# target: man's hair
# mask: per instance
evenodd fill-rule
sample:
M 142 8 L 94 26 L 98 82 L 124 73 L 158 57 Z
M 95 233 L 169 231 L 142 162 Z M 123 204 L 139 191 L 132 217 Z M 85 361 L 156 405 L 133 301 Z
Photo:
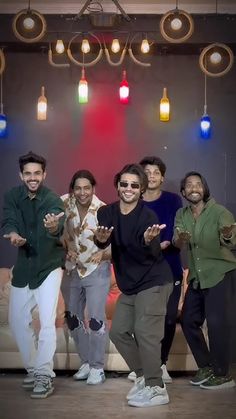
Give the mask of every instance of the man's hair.
M 27 154 L 19 157 L 19 162 L 20 172 L 23 173 L 24 167 L 26 164 L 31 163 L 37 163 L 41 165 L 42 167 L 43 172 L 45 172 L 46 166 L 46 159 L 43 157 L 34 153 L 31 151 L 30 150 Z
M 145 156 L 140 162 L 139 164 L 144 168 L 147 165 L 156 165 L 159 169 L 161 173 L 162 176 L 164 177 L 166 170 L 166 166 L 164 162 L 158 157 L 154 156 Z
M 201 182 L 202 182 L 204 195 L 203 196 L 203 201 L 206 202 L 209 200 L 210 196 L 210 190 L 206 180 L 199 172 L 193 171 L 186 173 L 183 179 L 181 180 L 180 185 L 180 191 L 183 197 L 183 191 L 185 190 L 185 186 L 188 178 L 191 176 L 196 176 L 200 178 Z
M 74 174 L 71 180 L 69 187 L 69 192 L 71 193 L 73 192 L 75 183 L 77 179 L 86 178 L 91 184 L 93 188 L 96 184 L 96 182 L 95 178 L 91 172 L 87 170 L 83 169 L 74 173 Z
M 145 192 L 148 186 L 148 180 L 147 176 L 142 167 L 140 164 L 134 164 L 136 163 L 132 164 L 128 164 L 124 166 L 122 170 L 115 175 L 114 180 L 114 186 L 117 188 L 122 175 L 126 173 L 135 175 L 139 177 L 142 193 Z

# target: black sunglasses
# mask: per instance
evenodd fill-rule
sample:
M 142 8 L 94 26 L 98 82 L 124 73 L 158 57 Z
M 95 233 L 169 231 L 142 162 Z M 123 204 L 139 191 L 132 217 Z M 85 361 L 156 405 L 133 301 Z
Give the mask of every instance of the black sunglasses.
M 140 188 L 140 184 L 138 183 L 133 182 L 129 183 L 125 181 L 121 181 L 119 182 L 120 186 L 120 187 L 124 187 L 125 188 L 129 186 L 133 189 L 138 189 Z

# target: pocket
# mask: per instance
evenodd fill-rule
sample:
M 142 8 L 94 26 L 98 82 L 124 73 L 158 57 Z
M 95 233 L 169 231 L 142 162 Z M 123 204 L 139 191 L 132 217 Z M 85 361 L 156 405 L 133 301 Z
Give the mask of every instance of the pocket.
M 146 299 L 145 309 L 145 313 L 148 315 L 164 316 L 166 313 L 168 299 L 167 298 L 167 293 L 166 286 L 156 286 L 146 291 L 148 291 L 145 297 Z

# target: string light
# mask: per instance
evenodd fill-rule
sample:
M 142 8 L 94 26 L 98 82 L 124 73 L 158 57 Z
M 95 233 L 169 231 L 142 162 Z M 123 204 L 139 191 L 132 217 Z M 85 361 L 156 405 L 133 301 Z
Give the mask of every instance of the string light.
M 64 40 L 58 39 L 56 43 L 56 47 L 55 48 L 57 53 L 60 54 L 64 53 L 65 49 L 65 47 L 63 41 Z
M 86 53 L 90 52 L 90 45 L 88 40 L 87 39 L 83 39 L 82 42 L 81 50 L 84 54 L 88 54 Z
M 120 50 L 120 44 L 118 39 L 116 38 L 114 39 L 113 39 L 111 47 L 112 52 L 114 53 L 118 53 Z
M 142 40 L 141 47 L 141 52 L 144 53 L 148 53 L 150 50 L 150 46 L 148 41 L 146 37 L 145 39 Z

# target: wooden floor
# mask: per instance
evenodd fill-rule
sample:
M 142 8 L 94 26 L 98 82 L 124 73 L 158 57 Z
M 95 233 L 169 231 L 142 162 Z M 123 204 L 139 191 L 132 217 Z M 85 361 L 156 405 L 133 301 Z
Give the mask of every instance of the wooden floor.
M 132 385 L 125 375 L 108 373 L 106 382 L 102 385 L 90 386 L 83 382 L 75 382 L 70 375 L 58 375 L 54 381 L 55 389 L 54 394 L 44 400 L 34 400 L 29 397 L 30 392 L 21 388 L 21 383 L 24 376 L 23 373 L 2 373 L 0 375 L 0 419 L 7 419 L 105 419 L 128 418 L 183 419 L 236 419 L 236 389 L 210 391 L 191 386 L 189 382 L 189 376 L 180 376 L 174 377 L 173 383 L 168 385 L 168 390 L 171 402 L 167 405 L 148 408 L 136 408 L 127 406 L 126 395 Z

